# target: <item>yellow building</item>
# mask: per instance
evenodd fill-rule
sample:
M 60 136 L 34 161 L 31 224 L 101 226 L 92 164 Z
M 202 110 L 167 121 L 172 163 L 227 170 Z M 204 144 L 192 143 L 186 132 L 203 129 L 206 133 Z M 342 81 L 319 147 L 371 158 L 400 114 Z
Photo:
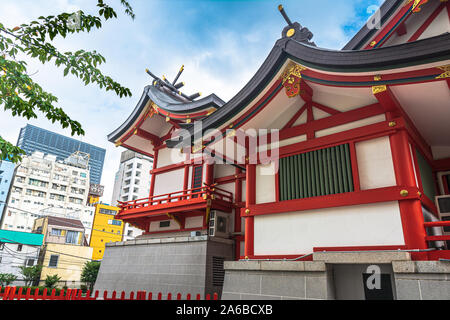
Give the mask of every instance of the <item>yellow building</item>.
M 92 228 L 90 241 L 90 245 L 93 249 L 92 260 L 102 260 L 105 248 L 105 244 L 111 242 L 117 242 L 122 240 L 124 225 L 122 220 L 116 220 L 115 216 L 118 212 L 120 208 L 104 204 L 97 203 Z
M 91 260 L 93 248 L 88 246 L 84 236 L 85 230 L 83 225 L 80 220 L 49 216 L 41 218 L 35 220 L 33 229 L 33 233 L 39 233 L 44 235 L 44 244 L 40 256 L 40 263 L 43 267 L 41 273 L 39 285 L 43 285 L 47 276 L 56 275 L 61 279 L 58 287 L 65 285 L 69 287 L 78 287 L 83 267 L 86 262 Z
M 46 276 L 57 275 L 61 278 L 61 282 L 58 285 L 58 287 L 65 285 L 70 288 L 79 288 L 82 270 L 86 262 L 91 260 L 93 248 L 86 246 L 52 243 L 48 243 L 44 245 L 42 252 L 43 252 L 42 263 L 43 267 L 41 273 L 39 285 L 44 285 Z

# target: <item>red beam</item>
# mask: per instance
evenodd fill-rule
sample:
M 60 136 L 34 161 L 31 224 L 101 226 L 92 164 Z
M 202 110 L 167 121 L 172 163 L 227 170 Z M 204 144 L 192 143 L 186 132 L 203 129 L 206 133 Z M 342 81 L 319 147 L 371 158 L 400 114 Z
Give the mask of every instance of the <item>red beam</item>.
M 159 137 L 149 132 L 139 128 L 135 130 L 137 136 L 141 137 L 152 142 L 154 146 L 157 146 L 161 144 L 161 141 Z
M 331 135 L 305 141 L 282 147 L 279 150 L 280 157 L 290 156 L 291 155 L 315 150 L 340 144 L 355 141 L 360 141 L 381 136 L 385 136 L 393 133 L 400 129 L 404 128 L 404 122 L 400 119 L 396 119 L 397 126 L 395 128 L 389 127 L 389 122 L 385 121 L 362 127 L 341 132 Z
M 426 157 L 431 161 L 432 157 L 431 149 L 428 144 L 419 131 L 415 126 L 413 122 L 408 115 L 404 110 L 397 99 L 392 91 L 389 86 L 386 86 L 386 90 L 375 94 L 374 95 L 384 109 L 387 115 L 387 121 L 395 117 L 403 117 L 406 122 L 408 131 L 411 136 L 421 150 L 425 157 Z
M 436 8 L 436 9 L 419 28 L 408 41 L 409 42 L 416 41 L 423 33 L 429 26 L 440 13 L 445 7 L 447 4 L 443 2 Z
M 434 171 L 446 171 L 450 170 L 450 158 L 446 158 L 446 159 L 435 160 L 433 163 L 433 167 Z
M 326 251 L 326 252 L 347 251 L 376 251 L 397 250 L 402 250 L 406 249 L 406 245 L 392 245 L 390 246 L 359 246 L 337 247 L 314 247 L 313 250 L 315 252 L 322 252 Z
M 250 205 L 249 210 L 251 211 L 245 216 L 252 216 L 272 214 L 299 211 L 320 209 L 347 206 L 394 201 L 399 201 L 419 199 L 417 187 L 409 187 L 395 186 L 393 187 L 389 187 L 353 192 L 316 197 L 261 204 L 254 205 Z M 403 196 L 399 193 L 403 190 L 408 190 L 408 196 Z
M 292 126 L 302 114 L 303 114 L 307 107 L 307 103 L 305 103 L 288 122 L 282 129 L 282 130 L 288 128 L 292 127 Z
M 287 128 L 280 131 L 279 136 L 280 140 L 283 140 L 305 134 L 310 131 L 317 131 L 328 128 L 352 122 L 373 116 L 378 115 L 383 113 L 383 110 L 380 105 L 377 103 L 370 105 L 366 106 L 353 110 L 345 112 L 340 113 L 329 117 L 324 118 L 308 123 L 299 125 L 291 128 Z
M 323 111 L 332 115 L 336 115 L 337 114 L 342 113 L 342 112 L 333 108 L 320 104 L 316 102 L 312 102 L 312 105 L 317 108 Z

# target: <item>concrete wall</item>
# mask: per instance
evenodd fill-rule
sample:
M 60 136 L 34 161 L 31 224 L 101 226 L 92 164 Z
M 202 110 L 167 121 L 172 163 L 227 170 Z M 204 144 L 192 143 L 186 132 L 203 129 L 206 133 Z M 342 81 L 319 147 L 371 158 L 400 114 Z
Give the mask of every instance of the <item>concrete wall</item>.
M 395 282 L 397 290 L 397 300 L 450 300 L 450 262 L 438 261 L 407 261 L 405 262 L 393 262 L 393 267 L 395 274 Z
M 222 300 L 289 300 L 320 299 L 322 300 L 334 298 L 334 289 L 332 288 L 331 273 L 324 263 L 320 262 L 300 261 L 295 262 L 287 261 L 238 261 L 236 262 L 226 262 L 225 267 L 226 272 L 224 286 L 222 296 Z
M 213 256 L 223 257 L 226 261 L 232 258 L 233 246 L 230 240 L 222 240 L 200 236 L 198 237 L 184 237 L 153 239 L 139 239 L 131 241 L 107 244 L 94 290 L 124 291 L 128 294 L 131 291 L 145 290 L 149 292 L 166 294 L 170 292 L 174 294 L 181 293 L 185 296 L 188 292 L 194 295 L 199 293 L 203 296 L 207 293 L 220 292 L 221 288 L 213 286 L 211 282 L 212 277 L 211 270 Z
M 403 252 L 344 253 L 330 252 L 318 254 L 314 254 L 314 261 L 245 261 L 229 262 L 225 263 L 225 280 L 222 297 L 223 300 L 285 300 L 290 299 L 309 300 L 313 299 L 342 300 L 362 300 L 366 299 L 362 273 L 368 273 L 368 266 L 379 266 L 381 274 L 390 275 L 392 294 L 392 298 L 398 300 L 450 300 L 450 261 L 411 261 L 409 253 Z

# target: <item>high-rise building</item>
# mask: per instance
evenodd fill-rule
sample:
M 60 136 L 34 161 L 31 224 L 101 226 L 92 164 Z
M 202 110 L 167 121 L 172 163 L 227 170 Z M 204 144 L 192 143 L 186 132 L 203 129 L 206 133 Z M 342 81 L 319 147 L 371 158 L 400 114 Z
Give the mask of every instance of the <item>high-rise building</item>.
M 10 187 L 12 179 L 14 174 L 15 164 L 9 161 L 5 160 L 1 161 L 0 159 L 0 221 L 2 217 L 2 216 L 9 192 Z
M 56 155 L 57 160 L 63 160 L 70 156 L 73 152 L 80 151 L 89 154 L 90 178 L 91 183 L 100 184 L 106 150 L 102 148 L 68 137 L 56 133 L 28 124 L 20 130 L 17 146 L 23 149 L 27 154 L 31 154 L 35 151 L 39 151 L 47 154 Z
M 31 155 L 23 157 L 21 164 L 17 166 L 5 209 L 0 225 L 1 229 L 27 232 L 31 232 L 35 218 L 49 215 L 86 220 L 93 219 L 89 208 L 86 204 L 89 188 L 89 172 L 87 166 L 77 165 L 73 163 L 75 155 L 69 158 L 65 162 L 56 160 L 56 155 L 45 155 L 41 152 L 35 152 Z
M 119 201 L 130 201 L 138 199 L 146 198 L 149 196 L 150 188 L 150 171 L 153 166 L 153 159 L 138 153 L 128 150 L 121 153 L 120 165 L 115 177 L 113 193 L 111 201 L 112 205 L 117 205 Z M 132 239 L 142 234 L 142 230 L 134 227 L 126 223 L 124 233 L 124 240 Z

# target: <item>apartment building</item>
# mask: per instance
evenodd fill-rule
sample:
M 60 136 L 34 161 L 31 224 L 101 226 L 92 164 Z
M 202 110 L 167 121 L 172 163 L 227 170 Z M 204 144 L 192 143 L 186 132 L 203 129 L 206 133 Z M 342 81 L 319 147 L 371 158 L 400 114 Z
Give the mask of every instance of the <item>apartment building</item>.
M 89 187 L 89 170 L 87 166 L 74 161 L 74 156 L 64 161 L 58 161 L 54 155 L 45 155 L 41 152 L 35 152 L 32 154 L 24 157 L 21 163 L 16 168 L 6 206 L 0 225 L 2 229 L 26 232 L 31 232 L 35 219 L 47 215 L 57 216 L 87 220 L 94 216 L 86 205 Z

